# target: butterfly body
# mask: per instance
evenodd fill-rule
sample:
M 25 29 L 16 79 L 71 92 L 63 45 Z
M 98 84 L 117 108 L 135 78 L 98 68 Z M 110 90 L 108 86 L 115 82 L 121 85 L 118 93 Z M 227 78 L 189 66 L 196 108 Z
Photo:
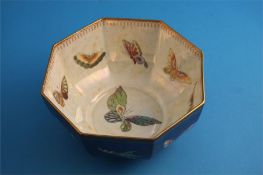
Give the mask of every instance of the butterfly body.
M 190 77 L 184 72 L 180 71 L 177 66 L 176 58 L 175 54 L 171 48 L 169 50 L 168 60 L 169 58 L 168 63 L 166 67 L 164 67 L 164 72 L 168 74 L 170 74 L 171 81 L 172 80 L 177 80 L 188 84 L 192 84 L 190 83 L 192 82 Z
M 134 64 L 143 64 L 146 69 L 148 66 L 148 64 L 145 59 L 142 55 L 142 53 L 141 49 L 139 45 L 136 41 L 133 40 L 132 42 L 126 41 L 128 40 L 123 40 L 123 44 L 131 59 L 132 59 Z

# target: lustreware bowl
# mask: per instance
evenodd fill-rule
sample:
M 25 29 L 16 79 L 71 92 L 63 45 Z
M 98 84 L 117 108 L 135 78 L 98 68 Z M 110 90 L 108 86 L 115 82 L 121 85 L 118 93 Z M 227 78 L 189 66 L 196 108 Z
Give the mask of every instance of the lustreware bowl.
M 79 135 L 91 153 L 130 158 L 147 158 L 172 143 L 174 139 L 195 122 L 196 122 L 200 114 L 205 100 L 203 74 L 203 52 L 162 21 L 154 20 L 122 19 L 100 19 L 57 43 L 53 46 L 41 94 L 54 107 Z

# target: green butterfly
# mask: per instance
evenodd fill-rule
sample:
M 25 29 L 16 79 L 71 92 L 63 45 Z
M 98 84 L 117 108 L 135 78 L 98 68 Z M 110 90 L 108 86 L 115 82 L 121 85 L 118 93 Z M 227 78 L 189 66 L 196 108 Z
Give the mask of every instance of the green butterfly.
M 120 85 L 113 94 L 108 98 L 107 103 L 107 107 L 108 107 L 110 111 L 105 114 L 104 117 L 107 122 L 112 123 L 118 122 L 122 122 L 121 126 L 120 127 L 123 132 L 127 132 L 127 131 L 131 130 L 132 126 L 131 123 L 142 126 L 147 126 L 156 124 L 160 124 L 162 123 L 158 120 L 151 117 L 146 116 L 136 115 L 127 116 L 125 115 L 127 111 L 126 112 L 127 99 L 127 95 L 126 93 Z

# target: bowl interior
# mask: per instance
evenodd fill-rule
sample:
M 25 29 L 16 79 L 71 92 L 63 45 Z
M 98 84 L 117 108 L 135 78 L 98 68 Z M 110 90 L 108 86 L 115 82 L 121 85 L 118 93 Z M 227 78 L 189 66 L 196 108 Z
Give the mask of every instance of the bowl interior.
M 104 135 L 149 138 L 154 137 L 183 117 L 204 101 L 203 88 L 202 55 L 200 50 L 194 46 L 166 25 L 158 21 L 116 20 L 109 20 L 100 20 L 88 26 L 59 43 L 53 48 L 42 92 L 52 105 L 56 107 L 78 131 L 82 133 Z

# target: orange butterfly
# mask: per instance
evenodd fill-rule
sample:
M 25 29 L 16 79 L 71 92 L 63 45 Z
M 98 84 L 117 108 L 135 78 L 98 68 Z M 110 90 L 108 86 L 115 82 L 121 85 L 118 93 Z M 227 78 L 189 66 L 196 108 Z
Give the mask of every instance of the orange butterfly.
M 130 42 L 126 40 L 122 40 L 123 42 L 123 44 L 134 63 L 134 64 L 138 63 L 139 64 L 144 64 L 144 67 L 147 68 L 148 66 L 148 65 L 145 59 L 142 55 L 142 53 L 141 49 L 139 45 L 136 41 L 132 40 L 134 41 Z
M 64 98 L 66 101 L 68 98 L 68 86 L 67 81 L 65 76 L 64 76 L 61 83 L 61 87 L 60 92 L 56 90 L 53 93 L 53 95 L 58 104 L 60 104 L 63 108 L 65 104 L 64 102 Z
M 172 49 L 170 47 L 169 52 L 168 59 L 168 63 L 166 67 L 164 67 L 164 72 L 168 74 L 170 74 L 170 78 L 173 80 L 177 80 L 181 82 L 188 83 L 186 84 L 191 84 L 191 82 L 192 82 L 190 77 L 185 73 L 179 70 L 177 66 L 175 53 L 174 53 Z

